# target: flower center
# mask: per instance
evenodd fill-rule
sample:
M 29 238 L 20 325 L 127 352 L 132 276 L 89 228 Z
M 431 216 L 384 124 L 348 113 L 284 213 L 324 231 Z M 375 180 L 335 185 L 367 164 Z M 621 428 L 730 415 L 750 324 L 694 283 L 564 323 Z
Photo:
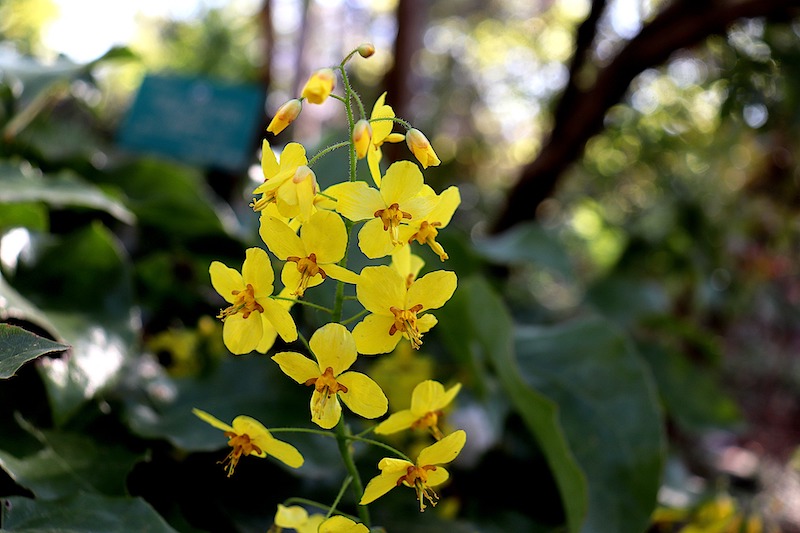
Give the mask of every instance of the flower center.
M 422 417 L 412 423 L 412 428 L 417 429 L 429 429 L 436 440 L 440 440 L 443 436 L 438 426 L 438 419 L 442 414 L 441 409 L 436 411 L 429 411 Z
M 249 205 L 253 210 L 254 212 L 258 212 L 262 211 L 271 203 L 276 202 L 276 198 L 277 190 L 273 189 L 262 194 L 261 198 L 250 203 Z
M 323 269 L 318 266 L 316 262 L 316 257 L 315 253 L 311 253 L 308 257 L 304 258 L 296 256 L 287 257 L 287 261 L 291 261 L 296 263 L 298 272 L 301 274 L 301 278 L 296 289 L 291 295 L 302 297 L 308 286 L 309 280 L 319 274 L 324 279 L 326 278 L 326 274 Z
M 440 257 L 441 261 L 446 261 L 449 257 L 441 245 L 435 240 L 438 234 L 438 230 L 436 228 L 442 226 L 441 222 L 433 222 L 423 221 L 420 226 L 418 232 L 411 236 L 409 243 L 413 242 L 415 240 L 421 244 L 428 244 L 435 253 Z
M 216 317 L 224 321 L 226 317 L 240 313 L 242 313 L 244 319 L 247 319 L 251 313 L 255 311 L 263 313 L 264 309 L 256 300 L 252 284 L 247 284 L 246 288 L 240 291 L 235 290 L 231 293 L 235 298 L 234 303 L 222 311 Z
M 337 382 L 334 376 L 332 367 L 327 367 L 323 373 L 317 378 L 312 378 L 306 381 L 305 385 L 315 387 L 316 391 L 320 393 L 318 405 L 312 406 L 315 412 L 315 416 L 320 417 L 324 411 L 325 406 L 328 400 L 339 392 L 347 393 L 349 388 Z
M 248 434 L 243 434 L 239 435 L 234 432 L 227 431 L 223 434 L 229 438 L 228 445 L 233 448 L 224 460 L 217 462 L 223 464 L 228 463 L 226 468 L 228 478 L 232 475 L 238 462 L 241 457 L 252 453 L 261 454 L 262 450 L 255 444 L 251 440 Z
M 422 343 L 422 335 L 419 331 L 416 324 L 417 318 L 417 313 L 423 309 L 423 304 L 418 304 L 407 310 L 394 307 L 389 307 L 394 316 L 394 322 L 390 328 L 389 335 L 393 335 L 397 332 L 405 333 L 411 342 L 413 348 L 418 350 Z
M 412 215 L 399 209 L 399 203 L 394 203 L 386 208 L 375 211 L 374 217 L 378 217 L 382 220 L 384 230 L 389 231 L 392 242 L 394 245 L 399 244 L 399 235 L 398 228 L 403 219 L 411 219 Z
M 405 475 L 401 476 L 397 481 L 397 486 L 404 484 L 414 488 L 417 494 L 417 498 L 420 504 L 420 512 L 425 511 L 425 498 L 435 507 L 438 502 L 439 497 L 433 489 L 427 485 L 427 472 L 436 470 L 436 465 L 427 465 L 421 467 L 413 466 L 409 466 Z

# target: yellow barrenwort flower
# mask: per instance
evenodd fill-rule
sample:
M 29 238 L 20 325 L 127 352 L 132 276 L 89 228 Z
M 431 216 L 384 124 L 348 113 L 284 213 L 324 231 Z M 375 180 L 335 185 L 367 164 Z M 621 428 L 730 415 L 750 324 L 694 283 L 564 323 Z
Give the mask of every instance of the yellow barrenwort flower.
M 228 440 L 228 445 L 233 448 L 226 458 L 219 463 L 227 464 L 226 468 L 228 477 L 232 476 L 241 457 L 251 455 L 261 458 L 272 456 L 289 466 L 293 468 L 299 468 L 304 462 L 304 458 L 295 447 L 288 443 L 275 439 L 267 429 L 258 421 L 248 416 L 239 415 L 228 425 L 207 412 L 195 408 L 191 411 L 201 419 L 214 427 L 223 431 Z
M 411 405 L 409 409 L 396 412 L 378 425 L 375 429 L 375 433 L 385 435 L 399 432 L 408 429 L 420 429 L 429 430 L 438 441 L 443 435 L 438 425 L 439 419 L 443 413 L 443 409 L 453 400 L 460 390 L 461 384 L 457 384 L 446 391 L 441 383 L 433 380 L 425 380 L 417 385 L 412 393 Z
M 379 462 L 378 467 L 381 471 L 379 475 L 370 480 L 359 503 L 366 505 L 387 493 L 394 488 L 401 485 L 413 488 L 416 492 L 421 512 L 426 508 L 425 502 L 426 498 L 434 507 L 438 503 L 439 497 L 432 488 L 445 482 L 449 477 L 448 471 L 440 466 L 453 461 L 459 454 L 466 442 L 466 433 L 462 430 L 458 430 L 420 451 L 416 464 L 403 459 L 391 458 L 384 458 Z
M 297 340 L 297 328 L 286 307 L 271 298 L 273 290 L 274 273 L 266 252 L 259 248 L 248 248 L 241 273 L 217 261 L 212 262 L 209 269 L 212 286 L 231 305 L 219 313 L 218 318 L 223 319 L 223 342 L 233 354 L 246 354 L 260 347 L 264 333 L 268 328 L 267 323 L 274 328 L 284 341 L 289 342 Z
M 302 90 L 301 97 L 306 99 L 313 104 L 320 104 L 325 101 L 334 89 L 336 79 L 334 71 L 330 68 L 324 68 L 316 71 L 312 74 Z
M 265 182 L 254 190 L 252 194 L 264 194 L 260 200 L 251 205 L 255 211 L 261 211 L 271 202 L 275 202 L 281 216 L 288 218 L 298 217 L 302 221 L 307 221 L 314 210 L 314 202 L 318 187 L 316 177 L 313 171 L 309 168 L 304 147 L 298 143 L 288 143 L 282 152 L 279 164 L 275 155 L 269 147 L 268 141 L 264 140 L 262 144 L 262 153 L 261 164 Z
M 429 166 L 438 166 L 441 162 L 434 151 L 430 143 L 423 133 L 415 128 L 410 128 L 406 134 L 406 141 L 409 148 L 425 169 Z
M 302 102 L 298 99 L 291 99 L 279 107 L 267 128 L 267 131 L 276 135 L 281 132 L 298 117 L 302 109 Z
M 413 348 L 418 349 L 422 344 L 422 336 L 437 324 L 437 319 L 428 310 L 440 308 L 448 301 L 456 289 L 457 281 L 455 273 L 450 271 L 433 271 L 414 281 L 411 285 L 407 286 L 407 279 L 390 266 L 381 265 L 366 267 L 361 271 L 356 288 L 357 298 L 369 313 L 353 330 L 359 353 L 368 354 L 388 353 L 393 350 L 402 337 L 409 339 Z
M 382 158 L 382 153 L 381 146 L 387 142 L 393 143 L 402 142 L 406 137 L 400 133 L 392 133 L 394 122 L 395 114 L 391 106 L 385 104 L 386 92 L 384 92 L 376 101 L 373 107 L 370 118 L 370 123 L 372 127 L 372 141 L 367 154 L 367 160 L 371 175 L 376 186 L 380 188 L 381 180 L 380 162 Z
M 341 416 L 340 398 L 354 413 L 369 419 L 377 418 L 387 412 L 388 402 L 382 390 L 371 378 L 359 372 L 347 371 L 357 359 L 356 343 L 351 333 L 340 323 L 329 323 L 318 329 L 311 337 L 309 345 L 316 362 L 296 352 L 281 352 L 271 357 L 279 365 L 282 371 L 298 383 L 314 387 L 311 400 L 312 421 L 324 429 L 331 429 L 337 424 Z
M 421 195 L 424 183 L 422 174 L 417 166 L 409 161 L 397 161 L 390 166 L 381 182 L 380 190 L 369 187 L 365 182 L 360 181 L 337 184 L 331 191 L 337 199 L 336 210 L 351 221 L 368 220 L 359 232 L 359 247 L 368 258 L 373 259 L 383 257 L 391 253 L 396 247 L 407 243 L 400 240 L 399 231 L 401 224 L 424 218 L 437 202 L 435 197 Z
M 346 250 L 348 237 L 345 225 L 338 213 L 330 211 L 316 211 L 301 228 L 299 237 L 289 225 L 277 218 L 264 216 L 261 220 L 259 233 L 269 249 L 279 259 L 286 261 L 280 276 L 285 287 L 289 289 L 292 296 L 302 297 L 306 289 L 321 284 L 327 277 L 353 284 L 357 283 L 358 275 L 336 264 L 343 258 Z
M 364 524 L 358 523 L 346 517 L 340 515 L 336 515 L 329 518 L 322 523 L 319 528 L 318 533 L 369 533 L 370 530 Z
M 361 118 L 355 125 L 353 130 L 352 139 L 355 149 L 357 158 L 362 159 L 367 156 L 368 151 L 370 147 L 372 136 L 372 129 L 369 122 Z
M 426 185 L 423 189 L 422 195 L 433 195 L 437 200 L 437 204 L 425 217 L 411 221 L 406 226 L 401 226 L 399 235 L 401 240 L 411 243 L 415 241 L 423 245 L 427 244 L 439 257 L 441 261 L 446 261 L 449 257 L 440 243 L 435 240 L 439 230 L 447 226 L 461 201 L 459 189 L 455 186 L 450 187 L 437 196 L 433 190 Z
M 274 520 L 274 524 L 280 528 L 290 528 L 295 530 L 299 533 L 318 533 L 319 527 L 325 520 L 325 514 L 315 513 L 311 515 L 301 506 L 286 506 L 278 504 L 276 514 Z

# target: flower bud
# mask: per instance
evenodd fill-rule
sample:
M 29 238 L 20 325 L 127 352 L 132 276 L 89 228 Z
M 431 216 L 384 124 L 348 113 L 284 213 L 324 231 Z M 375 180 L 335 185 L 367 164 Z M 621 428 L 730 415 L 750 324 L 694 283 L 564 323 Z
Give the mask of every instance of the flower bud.
M 363 159 L 367 154 L 371 143 L 372 135 L 372 129 L 370 124 L 367 120 L 361 119 L 354 126 L 352 138 L 356 153 L 358 159 Z
M 292 122 L 298 117 L 302 109 L 302 102 L 298 99 L 291 99 L 279 107 L 268 127 L 267 126 L 267 131 L 276 135 L 282 131 Z
M 313 104 L 320 104 L 325 101 L 334 89 L 336 80 L 334 71 L 330 68 L 324 68 L 314 72 L 304 86 L 301 96 Z
M 364 58 L 367 58 L 371 56 L 375 53 L 375 46 L 371 43 L 362 43 L 357 49 L 358 53 Z
M 406 141 L 409 148 L 424 168 L 431 166 L 438 166 L 441 162 L 427 139 L 423 133 L 415 128 L 410 128 L 406 134 Z

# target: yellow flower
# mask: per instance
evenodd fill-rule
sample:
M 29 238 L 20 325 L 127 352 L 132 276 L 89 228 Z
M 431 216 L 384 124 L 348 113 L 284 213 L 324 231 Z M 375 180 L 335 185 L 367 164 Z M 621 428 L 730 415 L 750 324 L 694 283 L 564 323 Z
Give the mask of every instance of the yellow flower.
M 201 419 L 216 428 L 222 430 L 228 439 L 228 443 L 233 449 L 221 463 L 228 463 L 226 468 L 228 477 L 232 475 L 238 462 L 242 456 L 252 455 L 261 458 L 272 456 L 289 466 L 293 468 L 299 468 L 304 462 L 304 458 L 295 447 L 288 443 L 275 439 L 267 429 L 258 421 L 248 416 L 240 415 L 234 418 L 231 425 L 226 424 L 207 412 L 195 408 L 191 411 Z
M 255 350 L 260 353 L 265 353 L 273 347 L 278 335 L 276 328 L 268 320 L 263 323 L 263 332 L 261 342 L 256 346 Z M 291 297 L 291 290 L 285 287 L 284 287 L 277 296 L 280 297 L 273 300 L 288 312 L 294 304 L 294 301 L 290 299 Z
M 319 533 L 369 533 L 370 530 L 364 524 L 358 523 L 346 517 L 340 515 L 336 515 L 329 518 L 322 523 L 319 528 Z
M 466 441 L 466 433 L 462 430 L 458 430 L 448 436 L 425 448 L 421 451 L 415 464 L 409 461 L 395 458 L 383 458 L 378 465 L 381 473 L 368 482 L 359 504 L 366 505 L 387 493 L 392 489 L 401 485 L 414 488 L 416 492 L 420 507 L 420 511 L 424 511 L 426 498 L 434 507 L 440 498 L 432 488 L 445 482 L 449 477 L 449 473 L 441 465 L 451 462 L 458 456 Z
M 336 210 L 353 222 L 367 220 L 359 232 L 359 247 L 368 258 L 373 259 L 383 257 L 391 253 L 397 246 L 406 244 L 399 239 L 399 228 L 401 224 L 423 219 L 436 204 L 435 197 L 420 195 L 424 184 L 422 175 L 418 167 L 409 161 L 400 161 L 392 164 L 387 171 L 381 183 L 380 190 L 369 187 L 365 182 L 360 181 L 337 184 L 333 193 L 337 199 Z
M 310 515 L 302 506 L 286 506 L 279 504 L 274 520 L 274 524 L 280 528 L 290 528 L 295 530 L 299 533 L 318 533 L 319 527 L 325 520 L 325 515 L 317 513 Z
M 395 249 L 391 255 L 392 259 L 390 265 L 393 268 L 406 280 L 406 286 L 409 288 L 426 262 L 420 257 L 412 253 L 410 247 L 406 246 L 402 246 Z
M 367 159 L 370 172 L 376 186 L 380 187 L 381 181 L 380 162 L 382 158 L 382 153 L 381 146 L 386 142 L 396 143 L 401 142 L 405 139 L 405 135 L 398 133 L 392 133 L 394 122 L 395 114 L 391 106 L 385 105 L 386 91 L 377 100 L 373 107 L 370 118 L 370 123 L 372 127 L 372 141 L 367 154 Z
M 307 160 L 304 147 L 298 143 L 288 143 L 282 152 L 279 164 L 267 141 L 263 140 L 261 164 L 265 182 L 254 190 L 252 194 L 263 194 L 262 198 L 250 206 L 257 211 L 261 211 L 271 202 L 276 202 L 279 213 L 283 216 L 289 218 L 299 217 L 301 221 L 307 221 L 314 209 L 314 201 L 318 188 L 315 174 L 307 165 Z
M 314 387 L 311 400 L 312 421 L 325 429 L 332 429 L 338 422 L 342 413 L 339 398 L 355 413 L 366 418 L 371 419 L 381 416 L 387 411 L 388 401 L 379 386 L 370 378 L 364 374 L 352 371 L 346 371 L 357 359 L 356 345 L 352 335 L 342 324 L 330 323 L 323 326 L 312 335 L 309 345 L 316 362 L 296 352 L 280 352 L 271 358 L 279 364 L 282 371 L 298 383 Z
M 455 291 L 457 280 L 455 273 L 450 271 L 433 271 L 414 281 L 409 287 L 405 278 L 392 267 L 382 265 L 366 267 L 361 272 L 356 288 L 357 298 L 370 314 L 354 328 L 353 333 L 360 354 L 377 354 L 391 352 L 402 337 L 409 339 L 413 347 L 417 349 L 421 346 L 423 334 L 430 330 L 438 321 L 435 317 L 426 311 L 442 307 Z
M 330 68 L 324 68 L 318 70 L 311 75 L 304 87 L 301 94 L 302 98 L 306 98 L 311 104 L 320 104 L 325 101 L 334 89 L 336 79 L 334 71 Z
M 438 425 L 439 417 L 443 415 L 443 410 L 457 395 L 461 387 L 460 383 L 455 385 L 446 391 L 441 383 L 433 380 L 427 380 L 418 384 L 413 390 L 410 409 L 399 411 L 393 414 L 375 428 L 375 433 L 385 435 L 399 432 L 409 428 L 429 430 L 438 441 L 443 436 Z
M 409 148 L 425 169 L 429 166 L 437 166 L 441 163 L 430 143 L 423 133 L 415 128 L 410 128 L 406 134 L 406 141 Z
M 279 107 L 267 128 L 267 131 L 276 135 L 281 132 L 298 117 L 302 109 L 302 102 L 298 99 L 291 99 Z
M 355 125 L 353 130 L 352 139 L 355 149 L 357 158 L 362 159 L 366 156 L 370 147 L 372 136 L 372 129 L 368 121 L 361 118 Z
M 445 261 L 449 257 L 442 246 L 436 240 L 439 230 L 447 226 L 461 201 L 459 189 L 455 186 L 451 186 L 437 197 L 432 189 L 425 185 L 422 194 L 430 194 L 437 198 L 437 204 L 425 217 L 411 221 L 406 226 L 402 226 L 399 231 L 400 240 L 410 242 L 416 241 L 421 244 L 428 244 L 435 253 L 439 256 L 441 261 Z
M 291 227 L 281 220 L 271 217 L 262 218 L 259 233 L 271 252 L 285 262 L 281 276 L 284 286 L 291 289 L 290 295 L 302 297 L 307 288 L 321 284 L 327 276 L 349 283 L 356 284 L 358 275 L 336 264 L 344 257 L 348 238 L 346 227 L 340 216 L 333 211 L 316 211 L 301 228 L 299 237 Z
M 223 340 L 227 348 L 234 354 L 248 353 L 259 347 L 266 328 L 265 324 L 271 324 L 284 341 L 289 342 L 297 340 L 297 330 L 294 321 L 286 308 L 270 297 L 273 291 L 274 272 L 266 252 L 259 248 L 248 248 L 241 273 L 217 261 L 212 262 L 209 269 L 212 286 L 231 305 L 219 313 L 218 318 L 223 319 Z

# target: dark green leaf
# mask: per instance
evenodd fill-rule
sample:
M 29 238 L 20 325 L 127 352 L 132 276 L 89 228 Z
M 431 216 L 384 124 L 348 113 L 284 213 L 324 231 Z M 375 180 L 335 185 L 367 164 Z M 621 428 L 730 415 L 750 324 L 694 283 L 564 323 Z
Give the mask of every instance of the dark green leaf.
M 4 531 L 19 533 L 54 531 L 61 533 L 127 533 L 133 531 L 153 533 L 171 533 L 175 531 L 152 507 L 141 498 L 121 497 L 110 497 L 92 494 L 75 494 L 75 495 L 54 501 L 42 501 L 21 497 L 11 497 L 3 500 L 2 521 Z
M 503 264 L 518 264 L 529 263 L 553 270 L 571 279 L 574 274 L 571 260 L 558 240 L 549 234 L 538 223 L 527 223 L 518 225 L 499 235 L 480 239 L 475 242 L 476 251 L 493 262 Z
M 5 281 L 2 275 L 0 275 L 0 320 L 5 321 L 14 320 L 20 322 L 27 322 L 36 326 L 49 333 L 52 337 L 62 341 L 65 340 L 58 333 L 56 328 L 45 314 L 32 303 L 25 298 Z
M 23 227 L 35 231 L 47 231 L 49 223 L 48 212 L 42 204 L 36 203 L 17 203 L 15 204 L 5 204 L 0 211 L 0 231 L 7 228 L 12 228 Z
M 22 365 L 44 354 L 67 350 L 69 346 L 46 339 L 18 327 L 0 323 L 0 379 L 11 378 Z
M 589 487 L 589 509 L 584 531 L 618 533 L 639 533 L 645 530 L 656 502 L 664 456 L 665 439 L 661 412 L 652 378 L 630 342 L 607 320 L 591 317 L 552 327 L 533 327 L 519 328 L 515 337 L 521 379 L 558 405 L 558 417 L 571 450 L 586 475 Z

